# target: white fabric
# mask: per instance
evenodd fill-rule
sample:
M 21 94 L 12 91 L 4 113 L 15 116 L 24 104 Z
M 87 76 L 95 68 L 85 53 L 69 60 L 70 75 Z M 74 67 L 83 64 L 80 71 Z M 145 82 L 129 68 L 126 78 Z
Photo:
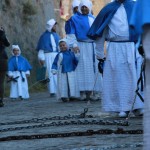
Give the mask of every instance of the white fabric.
M 38 53 L 38 59 L 44 61 L 45 61 L 45 57 L 44 50 L 39 50 Z
M 60 40 L 59 39 L 59 44 L 61 42 L 65 42 L 67 45 L 67 40 L 68 39 L 64 38 Z
M 97 59 L 103 59 L 105 57 L 104 50 L 105 34 L 106 30 L 105 29 L 101 38 L 97 38 L 95 42 L 96 43 L 95 52 Z
M 104 65 L 103 82 L 103 90 L 102 109 L 105 111 L 111 112 L 115 112 L 130 111 L 133 104 L 137 82 L 137 75 L 135 63 L 135 44 L 132 42 L 108 42 L 107 45 L 107 51 L 106 60 Z M 128 28 L 124 27 L 126 25 L 127 25 L 125 20 L 124 25 L 122 25 L 121 28 L 123 26 L 125 31 L 123 31 L 119 29 L 121 27 L 117 21 L 112 27 L 109 23 L 109 27 L 111 26 L 111 29 L 106 27 L 104 34 L 102 38 L 98 39 L 96 43 L 97 43 L 96 49 L 97 53 L 96 54 L 103 59 L 104 55 L 103 49 L 104 45 L 104 38 L 106 38 L 111 41 L 124 40 L 124 41 L 129 40 L 129 38 L 125 32 L 127 32 L 128 34 Z M 137 99 L 134 105 L 134 109 L 138 109 L 143 108 L 143 103 L 138 99 Z M 111 22 L 115 23 L 116 19 L 116 15 L 115 17 L 113 17 Z M 124 12 L 124 11 L 123 9 L 122 16 L 118 15 L 122 18 Z M 119 17 L 118 20 L 122 20 Z M 118 28 L 118 31 L 114 30 Z M 117 34 L 114 33 L 116 32 Z M 124 33 L 123 35 L 121 34 Z M 99 51 L 100 53 L 97 52 Z
M 80 0 L 73 0 L 72 4 L 72 8 L 77 7 L 79 6 L 80 2 Z
M 103 98 L 102 102 L 103 110 L 108 111 L 120 112 L 123 111 L 130 111 L 132 106 L 135 94 L 136 87 L 137 81 L 136 71 L 135 60 L 135 52 L 134 43 L 118 43 L 113 42 L 108 44 L 107 55 L 105 65 L 103 79 Z M 134 108 L 135 109 L 143 108 L 143 104 L 139 99 L 135 101 Z
M 58 68 L 58 75 L 57 73 L 58 80 L 57 93 L 57 97 L 58 99 L 63 98 L 77 97 L 76 98 L 80 97 L 80 94 L 78 85 L 76 76 L 76 72 L 74 71 L 66 73 L 62 73 L 62 65 L 60 65 L 62 61 L 63 57 L 63 55 L 59 55 L 58 66 L 59 70 Z
M 44 53 L 45 57 L 45 65 L 47 69 L 48 76 L 50 80 L 50 82 L 48 84 L 49 93 L 56 93 L 57 91 L 57 76 L 52 74 L 51 70 L 52 66 L 52 64 L 57 54 L 57 52 L 52 52 L 50 53 Z
M 51 30 L 55 24 L 57 22 L 53 19 L 49 19 L 51 20 L 47 21 L 46 28 L 50 33 L 51 31 Z
M 92 2 L 89 0 L 81 0 L 81 2 L 78 9 L 81 14 L 82 12 L 81 11 L 81 7 L 84 6 L 85 6 L 89 9 L 89 13 L 91 13 L 92 9 Z
M 75 34 L 68 34 L 67 33 L 66 38 L 68 42 L 69 48 L 72 48 L 74 44 L 77 44 L 77 40 Z
M 118 9 L 114 16 L 113 15 L 113 19 L 110 21 L 109 26 L 110 30 L 115 34 L 120 36 L 124 36 L 122 37 L 127 36 L 128 38 L 129 34 L 129 30 L 127 18 L 127 15 L 123 4 L 121 4 L 121 5 Z
M 28 99 L 29 98 L 28 83 L 26 75 L 28 75 L 26 74 L 30 75 L 30 71 L 24 72 L 22 72 L 22 75 L 25 80 L 23 83 L 21 75 L 19 71 L 8 71 L 8 75 L 13 77 L 14 78 L 18 76 L 20 77 L 17 79 L 17 82 L 12 82 L 14 81 L 11 82 L 10 93 L 10 98 L 19 98 L 20 96 L 24 99 Z
M 82 42 L 78 42 L 78 46 L 80 50 L 80 57 L 78 65 L 76 69 L 77 77 L 79 86 L 79 90 L 82 91 L 93 91 L 94 88 L 94 91 L 100 91 L 101 89 L 101 78 L 99 75 L 97 79 L 96 81 L 96 77 L 98 71 L 97 66 L 97 60 L 94 57 L 94 44 L 90 43 Z M 94 58 L 95 59 L 96 63 L 94 62 Z M 95 84 L 95 80 L 96 82 Z
M 95 19 L 89 16 L 88 17 L 90 28 L 92 24 L 93 24 L 94 20 Z
M 14 49 L 18 49 L 19 50 L 19 54 L 18 55 L 22 54 L 21 53 L 21 51 L 19 45 L 12 45 L 12 55 L 14 55 L 13 50 Z
M 53 35 L 51 33 L 50 37 L 52 46 L 53 52 L 56 52 L 57 48 L 55 40 Z

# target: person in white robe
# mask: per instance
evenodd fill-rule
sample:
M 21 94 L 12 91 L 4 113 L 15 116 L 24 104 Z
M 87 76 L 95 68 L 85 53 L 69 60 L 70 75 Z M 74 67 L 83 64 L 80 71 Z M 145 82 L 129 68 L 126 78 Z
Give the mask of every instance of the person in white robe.
M 55 96 L 55 95 L 57 91 L 57 77 L 51 73 L 51 69 L 54 59 L 58 52 L 58 42 L 60 38 L 58 34 L 56 32 L 56 26 L 57 22 L 53 19 L 49 19 L 51 20 L 47 21 L 46 27 L 46 31 L 41 35 L 39 40 L 38 43 L 37 48 L 38 54 L 38 58 L 40 62 L 40 64 L 45 66 L 47 70 L 48 77 L 50 80 L 50 82 L 48 84 L 48 89 L 51 97 Z
M 76 54 L 70 50 L 66 39 L 63 39 L 59 41 L 60 52 L 56 55 L 55 59 L 52 66 L 52 72 L 53 74 L 57 74 L 58 79 L 57 92 L 57 96 L 58 100 L 60 99 L 65 102 L 66 101 L 68 101 L 74 98 L 79 98 L 80 96 L 79 88 L 77 82 L 75 70 L 78 64 L 78 62 L 80 55 L 78 51 Z
M 135 51 L 136 51 L 134 38 L 136 38 L 133 31 L 132 33 L 129 27 L 128 21 L 131 14 L 134 2 L 127 0 L 116 0 L 110 3 L 103 8 L 99 14 L 96 19 L 88 33 L 89 37 L 96 39 L 96 53 L 97 59 L 104 62 L 103 83 L 103 90 L 102 107 L 103 111 L 119 113 L 118 114 L 119 117 L 127 117 L 128 113 L 134 105 L 133 110 L 138 110 L 139 114 L 143 113 L 143 102 L 139 99 L 135 100 L 135 94 L 137 82 L 137 72 L 135 64 L 136 59 L 135 56 Z M 107 41 L 107 52 L 105 56 L 104 52 L 104 42 Z
M 91 13 L 92 7 L 92 2 L 89 0 L 81 0 L 80 4 L 78 8 L 78 12 L 71 17 L 69 21 L 71 23 L 65 28 L 67 36 L 68 37 L 66 37 L 69 42 L 69 46 L 73 48 L 74 52 L 75 51 L 79 49 L 80 51 L 80 58 L 79 63 L 76 70 L 78 83 L 79 84 L 79 88 L 81 95 L 81 100 L 94 100 L 99 98 L 99 94 L 95 99 L 92 95 L 92 93 L 97 92 L 95 91 L 100 92 L 101 88 L 101 77 L 98 71 L 98 70 L 97 66 L 98 62 L 95 58 L 95 48 L 94 41 L 90 39 L 87 37 L 87 33 L 95 18 Z M 75 47 L 73 47 L 75 45 L 74 44 L 78 45 Z
M 29 99 L 28 81 L 27 77 L 31 76 L 30 75 L 30 74 L 31 67 L 27 59 L 22 56 L 21 55 L 21 51 L 18 45 L 12 45 L 12 54 L 13 56 L 9 59 L 8 66 L 8 81 L 12 82 L 11 83 L 10 90 L 10 98 L 13 99 L 19 99 L 17 98 L 24 99 Z

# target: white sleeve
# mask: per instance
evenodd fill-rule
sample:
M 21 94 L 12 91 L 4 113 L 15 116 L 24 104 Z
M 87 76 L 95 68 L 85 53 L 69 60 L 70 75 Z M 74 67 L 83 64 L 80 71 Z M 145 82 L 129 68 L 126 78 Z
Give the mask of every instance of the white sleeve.
M 74 46 L 72 45 L 76 43 L 77 44 L 78 43 L 76 38 L 75 34 L 67 34 L 66 37 L 67 41 L 69 45 L 69 48 L 72 48 Z
M 44 50 L 39 50 L 38 55 L 38 59 L 44 61 L 45 61 L 45 59 Z
M 7 72 L 8 76 L 11 76 L 9 77 L 13 76 L 13 71 L 9 71 Z
M 103 59 L 105 57 L 104 50 L 104 45 L 106 34 L 106 30 L 104 30 L 102 37 L 97 38 L 97 40 L 95 42 L 96 45 L 95 50 L 95 54 L 98 58 Z
M 61 52 L 59 55 L 58 61 L 58 65 L 59 67 L 62 62 L 63 58 L 63 54 Z
M 25 72 L 26 75 L 30 75 L 30 71 L 29 70 Z

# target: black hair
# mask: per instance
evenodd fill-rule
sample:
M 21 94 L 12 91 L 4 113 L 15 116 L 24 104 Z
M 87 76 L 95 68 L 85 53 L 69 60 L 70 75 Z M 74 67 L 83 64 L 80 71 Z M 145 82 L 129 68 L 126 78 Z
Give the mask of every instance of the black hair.
M 10 44 L 5 34 L 5 31 L 2 29 L 0 29 L 0 44 L 1 44 L 7 47 L 11 45 Z

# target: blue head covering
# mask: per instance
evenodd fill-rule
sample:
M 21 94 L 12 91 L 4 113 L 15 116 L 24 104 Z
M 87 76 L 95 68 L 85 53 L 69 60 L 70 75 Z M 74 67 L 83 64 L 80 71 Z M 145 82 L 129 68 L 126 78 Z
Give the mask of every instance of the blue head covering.
M 113 17 L 116 12 L 121 5 L 121 3 L 117 1 L 114 1 L 108 4 L 100 11 L 91 27 L 88 32 L 88 37 L 95 40 L 97 37 L 101 37 L 105 28 L 109 23 L 110 21 Z M 136 3 L 131 0 L 126 0 L 123 2 L 127 15 L 128 22 L 129 22 L 132 11 L 133 5 L 134 3 Z M 137 38 L 137 36 L 134 30 L 132 29 L 131 28 L 129 32 L 130 34 L 130 39 L 131 41 L 135 41 Z
M 140 34 L 143 32 L 143 26 L 147 24 L 150 24 L 150 1 L 148 0 L 137 0 L 137 1 L 134 8 L 133 7 L 133 11 L 130 22 L 131 27 L 134 28 L 137 33 Z

